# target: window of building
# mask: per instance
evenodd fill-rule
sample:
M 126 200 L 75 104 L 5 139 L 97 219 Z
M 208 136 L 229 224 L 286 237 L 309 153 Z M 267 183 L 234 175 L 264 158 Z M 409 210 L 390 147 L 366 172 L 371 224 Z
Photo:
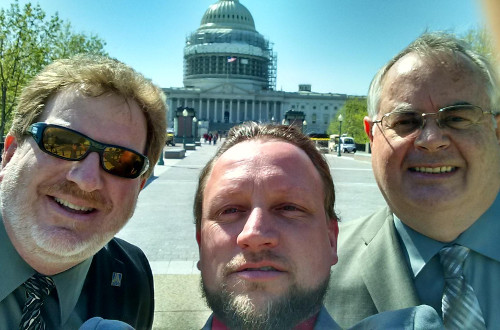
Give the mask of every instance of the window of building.
M 316 114 L 312 114 L 312 124 L 316 124 L 317 119 L 317 115 Z

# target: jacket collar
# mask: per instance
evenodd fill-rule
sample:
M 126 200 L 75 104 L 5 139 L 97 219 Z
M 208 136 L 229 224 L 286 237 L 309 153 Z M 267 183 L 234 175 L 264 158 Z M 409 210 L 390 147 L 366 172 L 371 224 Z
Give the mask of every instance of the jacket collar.
M 378 212 L 368 221 L 362 231 L 361 235 L 366 247 L 365 251 L 362 253 L 360 262 L 363 264 L 362 277 L 378 311 L 383 311 L 403 308 L 418 305 L 419 301 L 408 268 L 399 240 L 394 224 L 392 212 L 386 207 Z

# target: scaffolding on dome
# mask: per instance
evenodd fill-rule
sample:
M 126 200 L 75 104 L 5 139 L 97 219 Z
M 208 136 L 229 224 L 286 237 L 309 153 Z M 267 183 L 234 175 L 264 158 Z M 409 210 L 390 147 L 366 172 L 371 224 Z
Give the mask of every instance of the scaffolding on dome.
M 269 43 L 269 47 L 268 50 L 269 54 L 268 71 L 268 90 L 276 90 L 276 86 L 277 66 L 277 54 L 273 52 L 272 45 L 272 43 Z

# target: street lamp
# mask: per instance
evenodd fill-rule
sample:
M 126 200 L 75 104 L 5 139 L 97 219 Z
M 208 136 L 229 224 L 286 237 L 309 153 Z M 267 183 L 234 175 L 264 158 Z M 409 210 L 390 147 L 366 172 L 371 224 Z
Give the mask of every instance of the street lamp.
M 338 157 L 341 157 L 341 135 L 342 137 L 341 129 L 343 118 L 341 113 L 338 117 L 339 125 L 339 139 L 337 148 L 338 152 Z
M 192 122 L 192 129 L 194 140 L 194 142 L 196 142 L 197 136 L 197 129 L 196 131 L 197 125 L 196 126 L 197 121 L 197 118 L 195 117 L 193 117 Z
M 307 122 L 305 119 L 302 123 L 303 125 L 303 133 L 305 134 L 307 131 Z
M 184 121 L 183 128 L 183 148 L 186 149 L 186 124 L 188 113 L 187 109 L 184 109 L 182 113 L 183 117 L 183 123 Z

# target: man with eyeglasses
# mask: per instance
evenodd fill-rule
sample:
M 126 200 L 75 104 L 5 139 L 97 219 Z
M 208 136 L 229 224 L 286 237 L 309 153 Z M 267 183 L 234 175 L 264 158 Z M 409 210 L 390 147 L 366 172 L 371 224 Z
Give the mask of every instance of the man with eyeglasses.
M 152 273 L 148 261 L 140 249 L 114 236 L 132 216 L 138 196 L 160 155 L 163 146 L 166 123 L 166 109 L 162 91 L 131 68 L 116 60 L 92 55 L 80 55 L 69 59 L 56 61 L 49 65 L 28 84 L 21 94 L 11 129 L 5 140 L 0 176 L 1 207 L 0 236 L 0 329 L 77 329 L 88 319 L 99 322 L 100 318 L 120 320 L 138 329 L 148 329 L 152 327 L 154 309 Z
M 498 196 L 500 187 L 500 155 L 499 138 L 496 133 L 498 118 L 495 114 L 498 108 L 497 95 L 498 87 L 494 72 L 486 59 L 452 36 L 444 33 L 425 33 L 387 63 L 376 75 L 371 84 L 368 97 L 368 116 L 364 119 L 365 130 L 371 141 L 373 169 L 376 181 L 389 206 L 367 217 L 341 226 L 339 238 L 339 263 L 333 270 L 326 306 L 341 326 L 348 326 L 368 316 L 379 312 L 423 304 L 433 306 L 442 317 L 446 328 L 455 329 L 482 329 L 500 324 L 498 305 L 500 301 L 500 244 L 497 237 L 500 230 L 500 200 Z

